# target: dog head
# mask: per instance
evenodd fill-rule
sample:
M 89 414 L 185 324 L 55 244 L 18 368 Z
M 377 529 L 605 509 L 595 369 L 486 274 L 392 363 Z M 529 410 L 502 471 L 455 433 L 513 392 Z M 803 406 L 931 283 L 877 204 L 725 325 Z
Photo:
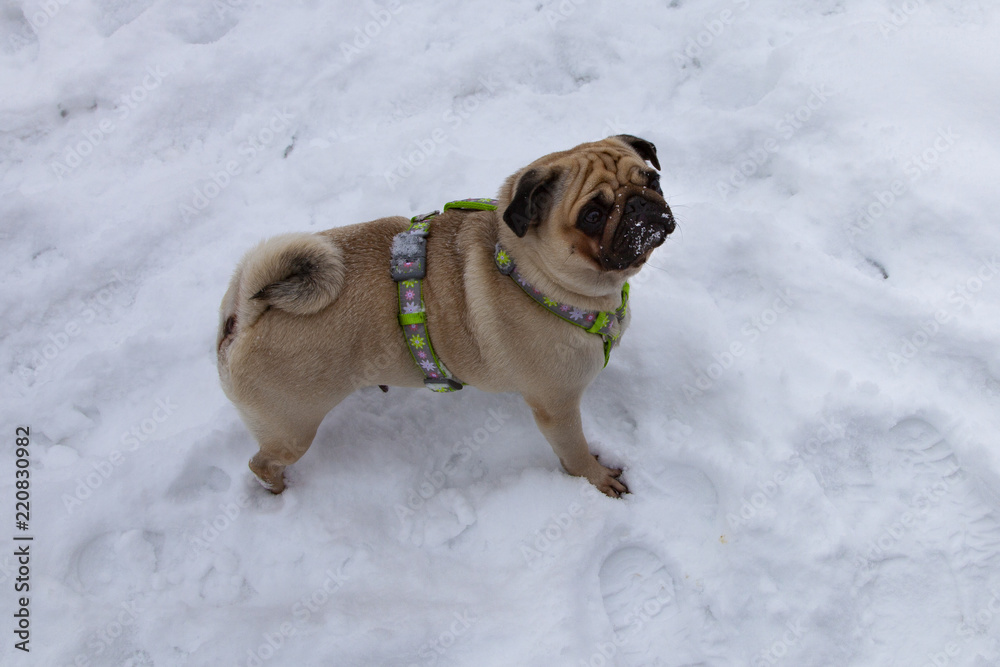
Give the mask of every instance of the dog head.
M 659 184 L 659 165 L 654 144 L 630 135 L 619 135 L 542 157 L 509 178 L 499 194 L 503 220 L 519 239 L 518 248 L 535 264 L 542 264 L 551 277 L 578 291 L 598 295 L 612 291 L 640 268 L 655 248 L 662 244 L 676 226 Z

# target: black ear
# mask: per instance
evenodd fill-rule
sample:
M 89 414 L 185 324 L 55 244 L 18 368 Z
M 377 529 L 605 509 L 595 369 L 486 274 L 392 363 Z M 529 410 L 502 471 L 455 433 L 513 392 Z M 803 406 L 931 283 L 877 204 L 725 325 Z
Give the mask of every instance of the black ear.
M 656 149 L 654 144 L 646 140 L 631 135 L 623 134 L 614 136 L 619 140 L 623 141 L 636 151 L 642 159 L 650 162 L 656 170 L 660 171 L 661 168 L 657 158 Z
M 561 174 L 558 170 L 551 170 L 543 171 L 536 169 L 531 169 L 523 174 L 518 181 L 510 203 L 503 213 L 503 219 L 518 237 L 524 237 L 530 225 L 541 223 L 547 215 L 556 197 L 555 187 Z

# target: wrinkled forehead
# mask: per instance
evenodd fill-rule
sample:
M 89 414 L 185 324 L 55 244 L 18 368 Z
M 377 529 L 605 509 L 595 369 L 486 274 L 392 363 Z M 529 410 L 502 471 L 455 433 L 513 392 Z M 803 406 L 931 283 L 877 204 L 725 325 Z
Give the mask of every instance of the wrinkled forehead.
M 613 200 L 616 192 L 631 185 L 641 186 L 646 185 L 655 171 L 630 149 L 609 142 L 580 148 L 572 152 L 571 158 L 575 168 L 571 170 L 571 177 L 565 185 L 567 194 L 572 199 L 590 198 L 595 194 L 599 193 L 609 200 Z

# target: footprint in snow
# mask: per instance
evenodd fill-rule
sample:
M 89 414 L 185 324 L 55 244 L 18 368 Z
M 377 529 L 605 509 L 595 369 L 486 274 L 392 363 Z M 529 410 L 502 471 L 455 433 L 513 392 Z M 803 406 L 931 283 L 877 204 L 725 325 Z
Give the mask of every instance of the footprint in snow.
M 996 573 L 1000 567 L 1000 513 L 983 480 L 962 465 L 952 444 L 964 436 L 961 427 L 944 433 L 921 417 L 909 417 L 899 422 L 881 438 L 881 448 L 875 451 L 889 456 L 887 475 L 897 478 L 898 493 L 909 500 L 906 521 L 902 513 L 892 517 L 868 536 L 862 557 L 861 582 L 855 594 L 863 603 L 866 640 L 885 648 L 886 659 L 903 657 L 897 664 L 917 664 L 927 657 L 917 649 L 921 642 L 900 643 L 899 626 L 923 627 L 932 647 L 955 640 L 954 628 L 961 619 L 974 632 L 989 632 L 990 624 L 982 621 L 983 610 L 996 603 Z M 950 628 L 939 634 L 938 628 Z
M 207 604 L 218 607 L 223 607 L 248 600 L 254 595 L 254 591 L 244 577 L 238 572 L 226 567 L 220 567 L 217 563 L 204 574 L 199 582 L 199 596 Z
M 899 422 L 886 436 L 887 443 L 901 458 L 917 486 L 926 489 L 929 519 L 938 514 L 956 516 L 960 521 L 927 521 L 927 537 L 950 553 L 952 565 L 956 570 L 971 571 L 987 579 L 1000 567 L 1000 512 L 984 481 L 964 468 L 957 457 L 951 442 L 955 438 L 970 437 L 960 426 L 951 430 L 946 436 L 933 425 L 918 417 L 910 417 Z
M 207 494 L 227 491 L 233 483 L 229 474 L 217 466 L 207 465 L 192 458 L 185 466 L 184 470 L 170 486 L 167 491 L 167 496 L 174 500 L 185 501 L 194 500 Z
M 666 459 L 658 460 L 653 459 L 641 462 L 629 479 L 630 487 L 637 496 L 662 499 L 683 508 L 692 519 L 700 521 L 710 521 L 716 516 L 719 503 L 716 485 L 703 470 L 697 467 Z
M 182 0 L 171 4 L 167 24 L 170 31 L 188 44 L 208 44 L 218 41 L 233 29 L 238 23 L 243 13 L 250 5 L 246 0 L 216 0 L 210 3 L 199 0 Z
M 154 532 L 135 529 L 122 532 L 107 532 L 94 537 L 80 548 L 73 557 L 70 568 L 71 582 L 80 592 L 95 593 L 124 599 L 149 591 L 157 571 L 157 548 L 163 541 L 163 534 Z
M 477 517 L 475 510 L 462 493 L 455 488 L 443 488 L 427 499 L 418 498 L 419 503 L 411 496 L 406 505 L 397 504 L 395 511 L 403 525 L 401 539 L 417 546 L 440 546 L 459 536 L 470 526 L 476 523 Z
M 0 51 L 7 53 L 14 53 L 29 45 L 37 45 L 38 39 L 35 31 L 26 16 L 24 9 L 18 10 L 12 8 L 7 11 L 0 12 L 0 34 L 6 35 L 6 39 L 0 42 Z
M 961 595 L 946 559 L 935 553 L 916 553 L 908 557 L 892 558 L 879 562 L 876 569 L 866 574 L 868 578 L 851 596 L 860 604 L 856 615 L 861 644 L 875 647 L 872 664 L 899 665 L 923 665 L 929 662 L 928 655 L 958 637 L 953 630 L 959 624 L 950 611 L 959 606 Z
M 693 626 L 691 616 L 678 604 L 675 580 L 665 564 L 657 555 L 643 547 L 633 545 L 619 548 L 606 557 L 599 571 L 600 588 L 606 613 L 611 627 L 611 641 L 600 642 L 586 664 L 618 664 L 630 666 L 673 667 L 701 665 L 697 644 L 691 630 Z
M 154 0 L 94 0 L 94 4 L 98 14 L 97 26 L 102 35 L 108 37 L 122 27 L 132 22 L 154 4 Z

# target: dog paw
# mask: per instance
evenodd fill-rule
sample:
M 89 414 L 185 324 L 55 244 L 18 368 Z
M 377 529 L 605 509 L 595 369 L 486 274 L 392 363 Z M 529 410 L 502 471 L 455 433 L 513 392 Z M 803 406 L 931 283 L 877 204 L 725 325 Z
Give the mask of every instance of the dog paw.
M 622 473 L 622 469 L 614 469 L 603 466 L 595 456 L 590 467 L 579 476 L 586 477 L 598 490 L 612 498 L 618 498 L 629 492 L 627 486 L 619 479 Z
M 259 454 L 253 457 L 248 464 L 251 471 L 262 487 L 276 495 L 282 493 L 286 487 L 283 473 L 284 467 L 275 465 L 263 460 Z
M 260 485 L 262 487 L 273 494 L 278 495 L 282 493 L 286 487 L 283 477 L 283 475 L 272 481 L 267 480 L 260 475 L 254 472 L 254 477 Z

